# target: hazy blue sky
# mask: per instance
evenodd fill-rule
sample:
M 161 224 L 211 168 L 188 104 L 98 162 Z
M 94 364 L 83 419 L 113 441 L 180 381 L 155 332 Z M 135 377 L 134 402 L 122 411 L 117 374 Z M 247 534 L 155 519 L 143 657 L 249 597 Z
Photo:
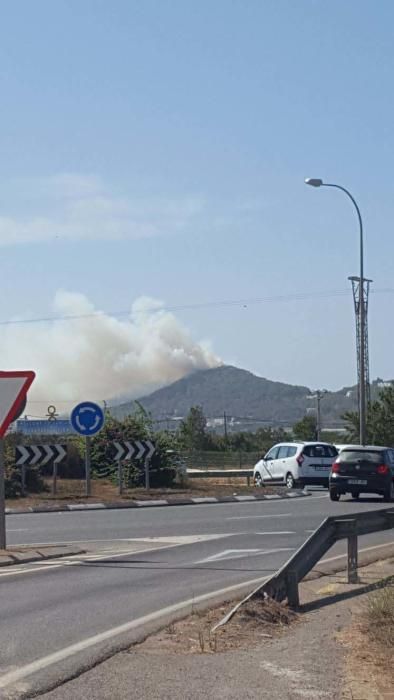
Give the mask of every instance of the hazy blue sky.
M 350 202 L 338 191 L 305 187 L 304 176 L 319 177 L 348 186 L 359 202 L 366 227 L 366 274 L 374 280 L 370 306 L 371 376 L 394 377 L 392 308 L 394 292 L 393 190 L 394 113 L 394 4 L 389 0 L 330 0 L 110 0 L 2 0 L 0 28 L 0 263 L 1 277 L 0 319 L 49 316 L 57 289 L 83 293 L 98 308 L 109 311 L 127 310 L 141 294 L 161 300 L 169 307 L 202 306 L 173 311 L 196 340 L 210 340 L 213 351 L 223 359 L 267 377 L 317 387 L 337 388 L 355 381 L 355 340 L 353 307 L 347 277 L 358 272 L 358 227 Z M 208 306 L 213 302 L 255 298 L 261 303 Z M 45 342 L 49 324 L 41 324 L 33 331 Z M 305 298 L 281 301 L 269 298 L 305 294 Z M 15 342 L 24 343 L 22 335 L 15 334 Z M 0 327 L 0 338 L 11 330 Z

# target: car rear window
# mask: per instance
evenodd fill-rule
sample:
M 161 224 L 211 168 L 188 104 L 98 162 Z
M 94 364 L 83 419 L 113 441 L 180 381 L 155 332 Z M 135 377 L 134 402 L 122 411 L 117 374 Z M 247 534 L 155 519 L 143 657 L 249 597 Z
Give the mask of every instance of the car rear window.
M 337 453 L 332 454 L 326 450 L 328 450 L 329 446 L 323 445 L 308 445 L 310 446 L 305 446 L 303 450 L 303 454 L 308 457 L 319 458 L 336 456 Z
M 381 451 L 350 450 L 348 451 L 345 450 L 340 453 L 340 461 L 344 463 L 348 463 L 356 461 L 365 461 L 374 463 L 379 464 L 382 460 L 384 456 Z
M 338 455 L 338 451 L 334 446 L 328 445 L 326 447 L 326 456 L 331 457 L 335 457 Z

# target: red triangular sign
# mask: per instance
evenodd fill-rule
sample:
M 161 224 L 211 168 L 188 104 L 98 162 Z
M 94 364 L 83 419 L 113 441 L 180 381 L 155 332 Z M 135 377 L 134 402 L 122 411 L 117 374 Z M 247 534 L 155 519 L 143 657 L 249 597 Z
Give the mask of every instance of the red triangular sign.
M 9 426 L 14 419 L 20 406 L 24 400 L 29 389 L 35 377 L 34 371 L 0 371 L 0 438 L 3 438 Z

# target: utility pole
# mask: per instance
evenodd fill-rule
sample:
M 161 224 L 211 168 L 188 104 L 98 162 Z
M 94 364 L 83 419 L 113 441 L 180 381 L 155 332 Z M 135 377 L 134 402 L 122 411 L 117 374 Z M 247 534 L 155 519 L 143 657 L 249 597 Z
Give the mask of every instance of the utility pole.
M 352 286 L 356 323 L 356 337 L 357 359 L 358 387 L 358 401 L 360 406 L 360 387 L 362 384 L 361 375 L 364 374 L 364 381 L 365 393 L 367 406 L 370 402 L 369 356 L 368 337 L 368 303 L 370 286 L 372 279 L 363 278 L 363 288 L 361 291 L 360 277 L 352 276 L 348 278 L 352 282 Z
M 317 421 L 316 428 L 317 440 L 320 441 L 321 437 L 321 431 L 322 427 L 321 418 L 321 400 L 326 392 L 325 390 L 323 391 L 318 390 L 316 393 L 317 415 Z
M 224 432 L 225 442 L 227 446 L 228 440 L 227 423 L 227 416 L 225 411 L 224 414 Z
M 322 423 L 321 418 L 321 401 L 324 396 L 327 392 L 327 390 L 317 390 L 313 395 L 306 397 L 312 399 L 316 399 L 316 438 L 319 442 L 321 438 Z

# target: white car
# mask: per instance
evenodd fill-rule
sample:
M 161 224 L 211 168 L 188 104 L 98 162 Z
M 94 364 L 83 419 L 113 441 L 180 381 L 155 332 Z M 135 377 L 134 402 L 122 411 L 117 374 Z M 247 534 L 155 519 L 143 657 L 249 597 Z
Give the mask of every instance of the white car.
M 298 486 L 302 487 L 308 484 L 313 485 L 322 485 L 328 487 L 330 470 L 338 454 L 336 447 L 332 444 L 320 442 L 291 442 L 276 444 L 254 467 L 254 485 L 259 486 L 269 482 L 285 483 L 290 490 Z

